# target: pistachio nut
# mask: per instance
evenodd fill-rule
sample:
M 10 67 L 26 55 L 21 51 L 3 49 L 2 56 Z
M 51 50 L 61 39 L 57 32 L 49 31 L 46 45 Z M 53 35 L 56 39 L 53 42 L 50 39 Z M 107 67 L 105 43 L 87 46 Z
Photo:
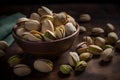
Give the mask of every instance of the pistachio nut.
M 40 26 L 40 22 L 36 20 L 30 20 L 26 22 L 25 23 L 25 29 L 29 31 L 34 30 L 40 30 L 41 29 Z
M 53 16 L 51 15 L 42 15 L 40 19 L 41 22 L 45 20 L 51 20 L 49 21 L 53 22 Z
M 8 63 L 10 67 L 13 67 L 21 62 L 21 59 L 19 55 L 15 55 L 11 56 L 8 60 Z
M 39 38 L 29 32 L 24 32 L 22 36 L 23 39 L 31 41 L 42 41 L 41 38 Z
M 89 45 L 94 43 L 91 37 L 89 36 L 83 36 L 83 41 L 84 41 Z
M 105 24 L 107 25 L 106 28 L 107 33 L 112 32 L 116 29 L 115 28 L 113 24 L 109 23 Z
M 75 66 L 78 61 L 80 60 L 78 54 L 75 52 L 69 52 L 68 57 L 68 62 L 71 66 Z
M 22 64 L 17 64 L 16 66 L 15 64 L 13 71 L 16 75 L 21 77 L 29 75 L 31 73 L 31 69 L 28 65 Z
M 85 27 L 84 26 L 80 26 L 80 30 L 79 33 L 81 34 L 87 31 Z
M 30 33 L 34 35 L 36 37 L 42 40 L 43 40 L 43 34 L 40 32 L 35 30 L 31 30 Z
M 22 27 L 20 29 L 19 27 L 16 31 L 16 33 L 18 36 L 22 36 L 23 33 L 27 31 Z
M 5 51 L 4 51 L 0 49 L 0 59 L 2 57 L 6 54 Z
M 101 55 L 101 60 L 105 61 L 106 62 L 111 60 L 113 56 L 114 52 L 115 51 L 111 48 L 108 48 L 104 50 Z
M 53 70 L 53 62 L 47 59 L 38 59 L 34 61 L 34 68 L 39 71 L 42 72 L 49 72 Z
M 88 47 L 86 42 L 80 42 L 76 47 L 76 52 L 79 54 L 84 53 L 82 52 L 87 52 L 87 49 Z
M 88 49 L 88 52 L 92 53 L 94 55 L 100 55 L 103 51 L 104 50 L 100 47 L 96 45 L 89 45 L 87 51 Z
M 91 16 L 88 14 L 81 14 L 79 19 L 81 23 L 82 22 L 87 22 L 91 20 Z
M 44 33 L 47 31 L 45 30 L 49 30 L 53 32 L 54 32 L 54 28 L 53 24 L 49 19 L 48 21 L 47 19 L 43 21 L 42 23 L 42 27 L 41 31 Z
M 7 42 L 5 41 L 0 41 L 0 49 L 2 50 L 6 50 L 9 46 Z
M 113 50 L 113 46 L 109 45 L 105 45 L 102 47 L 104 51 L 105 49 L 109 48 L 112 48 Z
M 93 27 L 91 32 L 93 33 L 90 33 L 94 36 L 102 35 L 104 32 L 104 30 L 103 29 L 99 27 L 95 27 L 94 29 Z
M 104 46 L 106 42 L 104 38 L 100 37 L 96 37 L 94 41 L 94 44 L 99 45 L 97 46 L 103 47 Z
M 84 61 L 81 61 L 77 62 L 77 63 L 75 67 L 75 71 L 84 71 L 87 66 L 87 63 Z
M 44 15 L 53 15 L 52 11 L 46 7 L 44 6 L 40 7 L 42 8 L 38 8 L 38 12 L 41 16 Z
M 35 20 L 40 21 L 40 15 L 37 13 L 33 13 L 30 15 L 30 19 L 31 19 Z
M 76 27 L 71 23 L 69 22 L 65 24 L 65 33 L 67 36 L 70 35 L 76 31 Z
M 81 53 L 79 57 L 80 57 L 80 60 L 85 61 L 87 61 L 92 58 L 93 55 L 92 54 L 88 52 L 83 52 L 85 53 Z
M 67 21 L 67 14 L 65 12 L 61 12 L 57 14 L 55 14 L 53 15 L 54 21 L 54 25 L 57 26 L 64 25 Z
M 57 38 L 61 38 L 65 37 L 65 30 L 64 25 L 60 25 L 62 26 L 56 27 L 55 34 Z
M 19 18 L 17 21 L 17 24 L 22 23 L 23 23 L 29 20 L 29 19 L 25 17 L 21 17 L 23 18 Z
M 55 33 L 51 32 L 53 31 L 47 30 L 46 31 L 44 34 L 44 36 L 43 36 L 46 41 L 51 41 L 56 39 Z
M 67 14 L 67 18 L 68 22 L 71 22 L 75 27 L 77 25 L 75 20 L 72 16 L 68 15 Z
M 109 32 L 111 33 L 108 33 L 107 39 L 109 44 L 115 44 L 118 39 L 118 35 L 114 32 Z
M 73 69 L 72 68 L 70 65 L 60 65 L 60 66 L 59 70 L 64 74 L 70 74 Z
M 116 43 L 116 45 L 115 45 L 117 49 L 120 49 L 120 41 L 119 39 Z

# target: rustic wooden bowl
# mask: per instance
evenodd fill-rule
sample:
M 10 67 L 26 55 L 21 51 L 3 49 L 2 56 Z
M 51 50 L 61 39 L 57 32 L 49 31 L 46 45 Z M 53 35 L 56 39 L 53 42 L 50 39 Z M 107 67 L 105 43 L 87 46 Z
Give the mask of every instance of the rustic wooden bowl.
M 78 36 L 80 28 L 79 29 L 79 24 L 77 27 L 77 31 L 70 35 L 66 37 L 56 40 L 55 40 L 51 42 L 38 42 L 30 41 L 26 41 L 22 39 L 18 36 L 17 36 L 15 32 L 16 28 L 14 27 L 13 26 L 12 34 L 14 38 L 16 43 L 23 49 L 24 53 L 29 54 L 31 54 L 37 56 L 45 56 L 46 57 L 47 56 L 52 57 L 61 55 L 63 53 L 72 47 L 74 41 L 77 36 Z

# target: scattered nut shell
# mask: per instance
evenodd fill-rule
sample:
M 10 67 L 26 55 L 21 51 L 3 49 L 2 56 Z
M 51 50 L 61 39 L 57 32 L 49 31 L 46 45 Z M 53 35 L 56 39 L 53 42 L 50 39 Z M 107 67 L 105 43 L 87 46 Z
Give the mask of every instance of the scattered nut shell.
M 79 18 L 80 22 L 87 22 L 91 20 L 91 16 L 88 14 L 81 14 L 80 16 L 80 20 Z
M 84 61 L 78 61 L 75 67 L 75 71 L 84 71 L 87 66 L 87 63 Z

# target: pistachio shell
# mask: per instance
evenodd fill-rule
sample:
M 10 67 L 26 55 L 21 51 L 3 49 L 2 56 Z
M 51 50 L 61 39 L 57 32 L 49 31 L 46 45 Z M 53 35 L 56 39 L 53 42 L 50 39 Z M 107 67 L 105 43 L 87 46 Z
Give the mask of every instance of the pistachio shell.
M 18 36 L 22 36 L 23 33 L 27 31 L 22 27 L 20 29 L 19 27 L 16 31 L 16 33 Z
M 103 29 L 99 27 L 96 27 L 92 29 L 92 34 L 93 36 L 97 36 L 103 34 L 104 32 L 104 30 Z
M 83 53 L 81 53 L 80 56 L 80 60 L 86 61 L 92 58 L 93 55 L 91 53 L 87 52 Z
M 33 13 L 30 15 L 30 19 L 31 19 L 35 20 L 40 21 L 40 15 L 37 13 Z
M 2 50 L 0 48 L 0 58 L 4 56 L 6 53 Z
M 74 18 L 72 16 L 68 15 L 67 16 L 67 20 L 70 22 L 75 26 L 76 26 L 76 22 Z
M 65 24 L 65 33 L 67 36 L 70 35 L 76 31 L 76 27 L 71 23 L 69 22 Z
M 120 41 L 119 39 L 116 43 L 116 45 L 115 45 L 117 49 L 120 49 Z
M 25 22 L 29 20 L 28 18 L 24 17 L 20 18 L 17 20 L 17 23 Z
M 80 22 L 87 22 L 91 20 L 91 16 L 88 14 L 81 14 L 80 17 Z
M 107 25 L 106 28 L 107 33 L 112 32 L 116 29 L 115 28 L 113 24 L 109 23 L 105 24 Z
M 104 50 L 108 48 L 112 48 L 113 50 L 113 46 L 109 45 L 105 45 L 102 47 Z
M 80 60 L 78 54 L 75 52 L 69 52 L 68 59 L 68 61 L 71 66 L 75 66 L 78 61 Z
M 42 8 L 38 8 L 38 13 L 41 15 L 53 15 L 52 11 L 46 7 L 44 6 L 40 7 Z
M 81 34 L 87 31 L 85 27 L 84 26 L 80 26 L 80 30 L 79 33 Z
M 40 30 L 40 25 L 39 21 L 35 20 L 30 20 L 26 22 L 25 23 L 25 29 L 29 31 L 34 30 Z
M 65 74 L 70 74 L 73 69 L 72 68 L 70 65 L 60 65 L 60 68 L 59 68 L 62 73 Z
M 19 64 L 15 66 L 14 67 L 13 72 L 18 76 L 26 76 L 30 74 L 31 72 L 31 71 L 30 67 L 24 64 Z
M 46 41 L 51 41 L 56 39 L 56 37 L 54 33 L 52 31 L 48 30 L 44 33 L 44 37 Z
M 47 31 L 45 30 L 49 30 L 53 32 L 54 31 L 54 27 L 52 22 L 49 20 L 44 20 L 42 23 L 42 30 L 40 30 L 44 33 Z
M 83 42 L 84 41 L 89 45 L 94 43 L 91 37 L 89 36 L 84 36 L 83 38 Z
M 10 67 L 14 67 L 15 65 L 19 64 L 21 60 L 20 57 L 21 56 L 15 55 L 11 56 L 8 60 L 8 63 Z
M 105 61 L 106 62 L 111 60 L 113 56 L 114 50 L 112 48 L 109 48 L 105 49 L 101 55 L 101 60 Z
M 88 47 L 88 51 L 94 55 L 100 55 L 102 52 L 104 50 L 100 47 L 96 45 L 89 45 Z
M 87 63 L 84 61 L 81 61 L 77 62 L 77 63 L 75 67 L 75 71 L 84 71 L 87 66 Z
M 35 36 L 29 32 L 24 32 L 26 33 L 23 33 L 22 37 L 26 40 L 33 41 L 43 41 L 41 39 Z
M 65 37 L 65 30 L 64 25 L 60 25 L 62 26 L 56 27 L 55 34 L 57 38 L 60 38 Z
M 53 22 L 53 16 L 51 15 L 42 15 L 40 19 L 41 22 L 45 20 L 51 20 L 49 21 Z
M 95 44 L 101 47 L 103 47 L 105 45 L 105 41 L 106 42 L 104 38 L 100 37 L 96 37 L 94 41 Z
M 9 46 L 7 42 L 5 41 L 0 41 L 0 49 L 3 50 L 7 49 Z
M 39 71 L 42 72 L 49 72 L 53 70 L 53 64 L 50 60 L 44 59 L 37 59 L 39 60 L 35 60 L 34 63 L 34 68 Z
M 108 36 L 107 39 L 109 44 L 113 44 L 116 43 L 117 39 L 118 41 L 118 35 L 114 32 L 110 32 L 109 34 L 108 32 Z

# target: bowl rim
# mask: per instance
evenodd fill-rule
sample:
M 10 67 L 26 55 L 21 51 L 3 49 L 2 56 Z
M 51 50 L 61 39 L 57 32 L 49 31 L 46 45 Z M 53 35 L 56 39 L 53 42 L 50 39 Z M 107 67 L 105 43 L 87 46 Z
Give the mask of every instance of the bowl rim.
M 39 43 L 43 44 L 48 43 L 53 43 L 57 42 L 68 39 L 73 36 L 77 34 L 78 32 L 79 34 L 80 28 L 78 24 L 77 24 L 76 28 L 77 27 L 76 31 L 72 34 L 63 38 L 58 39 L 51 41 L 47 41 L 49 42 L 45 41 L 44 42 L 38 41 L 28 41 L 21 38 L 16 35 L 15 30 L 17 27 L 17 25 L 15 25 L 12 29 L 12 33 L 13 37 L 15 37 L 23 42 L 28 43 Z

